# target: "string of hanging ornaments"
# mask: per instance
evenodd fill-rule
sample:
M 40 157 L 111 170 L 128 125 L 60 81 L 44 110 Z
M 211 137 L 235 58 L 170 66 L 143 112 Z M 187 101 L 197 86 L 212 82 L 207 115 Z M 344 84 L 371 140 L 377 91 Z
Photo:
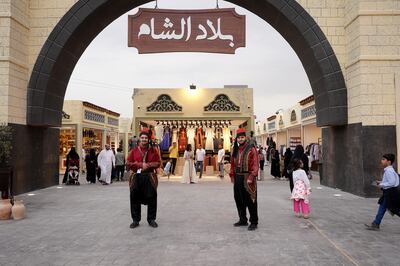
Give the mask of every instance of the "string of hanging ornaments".
M 185 127 L 228 127 L 232 125 L 232 124 L 231 120 L 156 120 L 157 125 L 168 126 L 173 126 L 180 127 L 178 126 Z

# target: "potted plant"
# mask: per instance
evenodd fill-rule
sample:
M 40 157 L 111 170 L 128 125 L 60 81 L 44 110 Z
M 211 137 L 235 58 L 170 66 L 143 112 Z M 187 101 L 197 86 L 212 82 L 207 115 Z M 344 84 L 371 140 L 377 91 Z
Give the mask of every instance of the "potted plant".
M 6 199 L 10 197 L 11 191 L 10 187 L 12 178 L 12 168 L 10 164 L 12 148 L 12 128 L 5 124 L 0 124 L 0 185 L 1 197 Z

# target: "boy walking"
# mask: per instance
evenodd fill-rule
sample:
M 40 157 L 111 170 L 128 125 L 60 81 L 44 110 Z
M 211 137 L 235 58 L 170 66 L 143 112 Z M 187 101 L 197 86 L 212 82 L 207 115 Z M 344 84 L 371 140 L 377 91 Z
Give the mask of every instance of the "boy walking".
M 395 159 L 395 154 L 386 154 L 382 156 L 381 163 L 384 168 L 384 172 L 383 176 L 382 181 L 377 180 L 376 185 L 382 189 L 383 193 L 378 202 L 379 208 L 375 220 L 369 225 L 365 224 L 367 230 L 371 230 L 376 231 L 380 229 L 380 225 L 386 211 L 388 209 L 391 214 L 400 216 L 400 201 L 399 180 L 399 176 L 394 169 L 392 165 Z

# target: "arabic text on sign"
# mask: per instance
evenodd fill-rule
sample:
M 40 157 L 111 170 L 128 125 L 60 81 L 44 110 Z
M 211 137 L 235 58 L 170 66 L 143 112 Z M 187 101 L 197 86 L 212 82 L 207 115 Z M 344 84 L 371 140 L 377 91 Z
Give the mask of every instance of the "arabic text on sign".
M 164 26 L 165 30 L 160 33 L 155 33 L 155 19 L 151 18 L 149 24 L 144 23 L 140 26 L 139 30 L 138 37 L 149 35 L 152 39 L 157 40 L 182 40 L 186 37 L 185 42 L 189 41 L 191 37 L 192 33 L 192 23 L 191 16 L 181 19 L 180 31 L 173 29 L 174 25 L 171 20 L 167 16 L 164 20 L 163 28 Z M 211 33 L 210 36 L 208 30 L 203 24 L 199 24 L 198 29 L 203 33 L 197 36 L 196 35 L 196 40 L 207 40 L 211 41 L 219 39 L 222 40 L 230 40 L 229 46 L 233 48 L 235 46 L 234 41 L 233 35 L 226 35 L 222 33 L 221 28 L 221 18 L 217 18 L 217 24 L 216 28 L 211 20 L 207 19 L 206 23 Z

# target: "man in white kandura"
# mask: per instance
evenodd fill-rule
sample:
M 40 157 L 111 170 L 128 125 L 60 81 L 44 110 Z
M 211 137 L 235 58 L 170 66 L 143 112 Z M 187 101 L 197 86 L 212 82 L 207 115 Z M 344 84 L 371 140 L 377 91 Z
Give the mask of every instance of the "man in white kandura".
M 99 179 L 100 182 L 104 185 L 109 185 L 111 182 L 111 178 L 112 170 L 115 164 L 115 157 L 113 152 L 110 148 L 110 144 L 106 144 L 104 149 L 102 150 L 98 156 L 98 165 L 101 171 L 101 175 Z

